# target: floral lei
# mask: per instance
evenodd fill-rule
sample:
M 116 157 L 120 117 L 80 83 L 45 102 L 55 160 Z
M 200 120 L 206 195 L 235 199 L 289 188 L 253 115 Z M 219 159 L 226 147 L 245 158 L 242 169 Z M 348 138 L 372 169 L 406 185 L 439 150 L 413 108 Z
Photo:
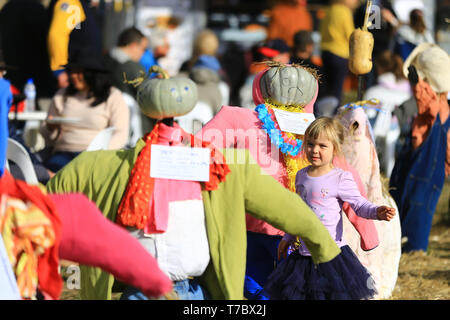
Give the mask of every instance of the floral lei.
M 300 151 L 303 141 L 294 137 L 291 133 L 282 132 L 279 128 L 278 124 L 274 119 L 275 117 L 272 108 L 268 108 L 265 104 L 260 104 L 254 109 L 258 113 L 258 117 L 262 123 L 262 129 L 264 129 L 269 136 L 272 143 L 276 145 L 284 155 L 288 155 L 292 157 L 300 157 Z
M 275 107 L 271 102 L 265 102 L 267 103 L 256 106 L 255 111 L 257 112 L 259 120 L 262 122 L 262 128 L 268 135 L 272 143 L 273 143 L 279 148 L 282 153 L 286 167 L 288 189 L 295 192 L 295 178 L 298 171 L 309 164 L 301 152 L 302 140 L 297 138 L 294 134 L 287 132 L 283 132 L 279 129 L 279 125 L 275 120 L 275 116 L 272 109 Z M 291 108 L 291 106 L 278 106 L 277 104 L 276 108 L 288 111 L 299 112 L 303 111 L 301 107 Z

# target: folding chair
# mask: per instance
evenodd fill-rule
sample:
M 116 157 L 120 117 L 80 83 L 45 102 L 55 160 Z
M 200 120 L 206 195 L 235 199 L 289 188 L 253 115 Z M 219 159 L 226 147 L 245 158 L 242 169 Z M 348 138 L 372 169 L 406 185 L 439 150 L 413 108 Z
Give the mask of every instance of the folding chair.
M 114 127 L 109 127 L 105 129 L 104 129 L 98 133 L 96 137 L 91 141 L 86 151 L 105 150 L 109 149 L 109 143 L 111 139 L 114 129 Z
M 8 142 L 6 167 L 9 171 L 8 161 L 13 161 L 20 169 L 25 177 L 25 181 L 29 184 L 37 185 L 39 183 L 33 164 L 29 155 L 25 148 L 21 144 L 14 140 L 8 137 Z

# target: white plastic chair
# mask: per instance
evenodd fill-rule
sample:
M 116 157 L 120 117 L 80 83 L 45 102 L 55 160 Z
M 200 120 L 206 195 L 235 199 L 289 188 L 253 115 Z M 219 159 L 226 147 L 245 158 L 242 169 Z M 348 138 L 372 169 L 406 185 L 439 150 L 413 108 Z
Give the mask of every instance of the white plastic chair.
M 202 126 L 212 119 L 214 115 L 213 114 L 212 107 L 208 104 L 199 100 L 193 110 L 182 116 L 174 118 L 178 123 L 182 129 L 189 133 L 194 134 L 203 127 Z
M 8 161 L 13 161 L 21 170 L 27 183 L 32 185 L 36 185 L 39 183 L 33 164 L 29 155 L 25 148 L 21 144 L 14 140 L 8 137 L 8 145 L 6 159 L 7 157 L 6 167 L 9 171 Z
M 105 150 L 109 149 L 109 145 L 114 129 L 114 127 L 109 127 L 105 129 L 104 129 L 98 133 L 96 137 L 91 141 L 86 151 Z
M 129 108 L 130 114 L 130 132 L 128 144 L 129 147 L 134 147 L 137 141 L 143 136 L 143 132 L 141 118 L 141 112 L 138 104 L 136 100 L 130 95 L 124 92 L 122 92 L 123 97 L 125 101 Z
M 222 97 L 222 106 L 227 105 L 229 105 L 230 95 L 230 89 L 229 85 L 225 82 L 224 81 L 220 81 L 219 84 L 219 89 L 221 93 Z

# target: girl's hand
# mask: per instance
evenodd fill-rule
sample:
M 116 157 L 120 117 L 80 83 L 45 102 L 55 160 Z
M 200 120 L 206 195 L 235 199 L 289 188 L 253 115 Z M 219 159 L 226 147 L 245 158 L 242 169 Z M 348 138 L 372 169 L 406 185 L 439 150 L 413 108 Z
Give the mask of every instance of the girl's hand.
M 282 256 L 285 260 L 287 257 L 287 252 L 290 245 L 290 243 L 289 242 L 285 240 L 281 240 L 278 246 L 278 260 L 282 260 L 281 259 Z
M 388 221 L 392 220 L 396 213 L 395 214 L 395 209 L 390 207 L 385 206 L 381 206 L 377 208 L 377 216 L 379 220 L 384 220 Z

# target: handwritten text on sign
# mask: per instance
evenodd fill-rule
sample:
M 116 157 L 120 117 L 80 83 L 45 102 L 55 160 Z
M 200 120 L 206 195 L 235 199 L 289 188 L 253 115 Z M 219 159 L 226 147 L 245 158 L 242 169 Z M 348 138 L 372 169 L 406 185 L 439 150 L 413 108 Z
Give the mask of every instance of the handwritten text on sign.
M 291 112 L 283 110 L 277 109 L 273 109 L 279 126 L 281 131 L 286 132 L 303 135 L 308 127 L 315 119 L 314 114 L 310 113 L 305 113 Z
M 179 180 L 198 181 L 209 181 L 210 149 L 204 148 L 193 148 L 157 145 L 152 145 L 151 154 L 151 165 L 150 176 L 154 178 L 159 178 Z

